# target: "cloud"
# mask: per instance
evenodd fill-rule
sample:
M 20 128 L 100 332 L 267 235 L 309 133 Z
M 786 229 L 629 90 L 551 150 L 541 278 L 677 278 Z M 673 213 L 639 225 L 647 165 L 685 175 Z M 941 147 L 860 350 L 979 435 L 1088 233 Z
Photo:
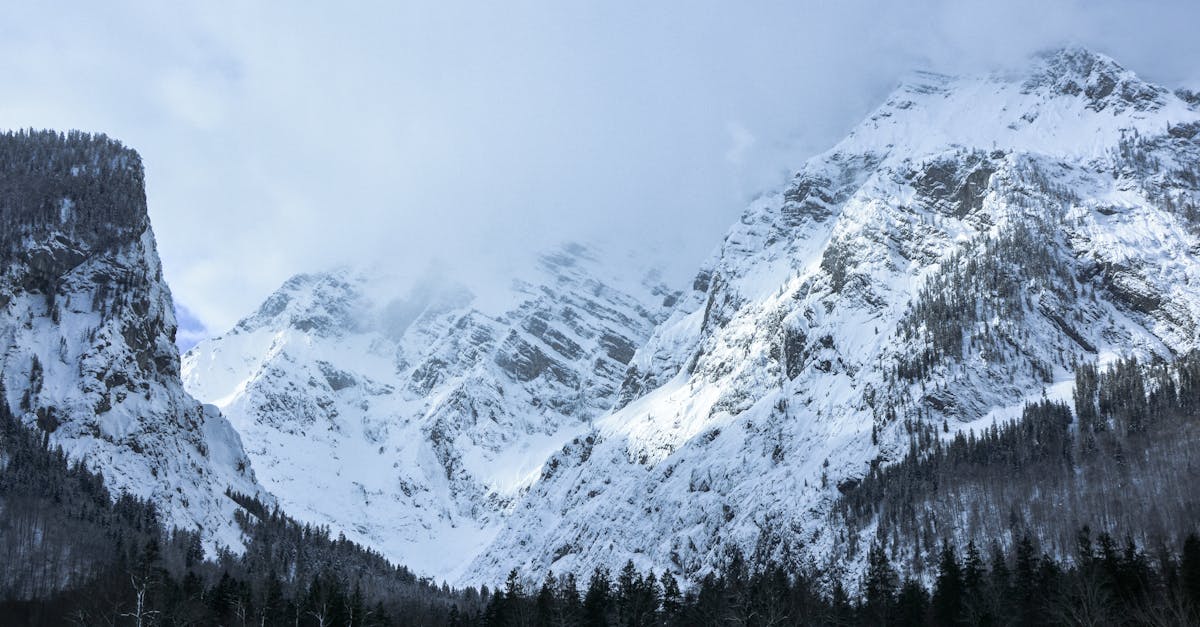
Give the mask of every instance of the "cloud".
M 176 302 L 175 307 L 175 315 L 177 322 L 176 344 L 183 353 L 209 336 L 209 331 L 200 320 L 196 318 L 188 308 L 180 303 Z
M 250 311 L 288 275 L 347 261 L 373 261 L 414 278 L 431 265 L 483 282 L 526 253 L 568 239 L 602 238 L 670 251 L 668 276 L 686 276 L 710 252 L 751 195 L 777 185 L 807 157 L 831 145 L 887 94 L 900 74 L 915 67 L 967 73 L 1012 66 L 1036 49 L 1070 43 L 1098 48 L 1154 81 L 1196 84 L 1200 42 L 1190 31 L 1200 14 L 1194 2 L 1016 1 L 813 2 L 565 3 L 516 1 L 504 3 L 127 3 L 18 4 L 0 25 L 0 126 L 74 128 L 108 132 L 140 150 L 146 162 L 148 195 L 165 271 L 176 295 L 208 328 L 222 330 Z
M 755 142 L 755 137 L 744 126 L 737 122 L 731 122 L 727 124 L 727 129 L 730 145 L 725 154 L 725 160 L 734 166 L 738 166 L 742 164 L 748 151 L 752 148 Z
M 224 86 L 216 84 L 181 68 L 165 73 L 158 83 L 159 93 L 163 106 L 183 123 L 190 125 L 200 130 L 210 131 L 218 128 L 225 118 L 227 111 L 226 101 L 223 96 Z

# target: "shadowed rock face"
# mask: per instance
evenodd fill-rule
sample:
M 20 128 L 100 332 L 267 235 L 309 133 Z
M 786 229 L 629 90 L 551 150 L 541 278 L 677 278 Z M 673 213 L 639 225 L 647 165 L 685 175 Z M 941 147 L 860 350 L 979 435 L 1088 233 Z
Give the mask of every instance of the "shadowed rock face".
M 146 208 L 141 160 L 136 153 L 102 135 L 41 133 L 0 135 L 0 289 L 0 370 L 10 406 L 30 424 L 48 425 L 34 418 L 40 412 L 54 412 L 53 441 L 103 473 L 112 487 L 154 499 L 166 514 L 168 524 L 203 528 L 208 542 L 240 546 L 232 518 L 233 504 L 222 494 L 227 487 L 247 493 L 259 491 L 238 438 L 218 412 L 207 410 L 183 391 L 179 376 L 179 354 L 174 342 L 176 327 L 170 293 L 163 280 Z
M 921 171 L 912 173 L 912 184 L 915 190 L 930 201 L 930 206 L 940 212 L 961 219 L 981 209 L 988 189 L 990 179 L 996 169 L 985 153 L 974 152 L 963 158 L 950 158 L 935 160 L 927 164 Z M 998 153 L 991 158 L 1003 158 L 1003 153 Z
M 527 383 L 544 375 L 556 383 L 570 387 L 576 387 L 578 379 L 573 372 L 558 367 L 558 363 L 536 346 L 522 339 L 514 332 L 509 335 L 495 358 L 495 363 L 515 380 L 522 383 Z M 578 354 L 578 349 L 570 352 Z
M 1078 48 L 1053 51 L 1042 56 L 1045 61 L 1041 70 L 1028 79 L 1024 86 L 1027 92 L 1047 90 L 1054 94 L 1085 98 L 1088 108 L 1098 112 L 1109 109 L 1121 112 L 1130 109 L 1140 111 L 1157 109 L 1164 105 L 1168 90 L 1142 81 L 1112 60 Z

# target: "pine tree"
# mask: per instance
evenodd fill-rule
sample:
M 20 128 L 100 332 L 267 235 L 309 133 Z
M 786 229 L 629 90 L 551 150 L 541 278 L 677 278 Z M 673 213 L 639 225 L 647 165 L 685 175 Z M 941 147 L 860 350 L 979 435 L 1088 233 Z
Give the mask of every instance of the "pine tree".
M 927 624 L 928 596 L 923 586 L 916 580 L 911 578 L 905 580 L 901 587 L 897 600 L 893 624 L 899 627 L 920 627 Z
M 1193 532 L 1188 534 L 1184 542 L 1180 562 L 1180 585 L 1182 589 L 1184 599 L 1188 601 L 1195 615 L 1200 616 L 1200 536 Z
M 643 579 L 631 560 L 629 559 L 618 575 L 616 600 L 619 622 L 622 627 L 633 627 L 638 623 L 639 617 L 638 599 Z
M 835 625 L 849 625 L 853 624 L 853 610 L 846 590 L 840 579 L 835 580 L 831 594 L 830 611 L 830 621 Z
M 365 602 L 361 587 L 357 581 L 353 591 L 346 603 L 347 611 L 347 619 L 346 624 L 352 627 L 358 627 L 364 624 L 365 616 Z
M 897 576 L 881 544 L 873 543 L 868 552 L 868 562 L 862 588 L 865 599 L 864 615 L 866 624 L 883 625 L 888 622 L 895 599 L 897 584 Z
M 598 566 L 594 571 L 590 579 L 583 603 L 583 624 L 588 627 L 607 627 L 609 623 L 610 608 L 612 601 L 611 583 L 608 571 Z
M 558 609 L 558 601 L 556 593 L 557 583 L 552 572 L 547 572 L 537 596 L 535 604 L 535 616 L 536 624 L 540 627 L 549 627 L 554 624 L 554 620 Z
M 657 624 L 661 602 L 661 591 L 658 580 L 653 571 L 649 571 L 643 580 L 638 599 L 638 624 L 652 626 Z
M 978 548 L 973 540 L 968 543 L 963 569 L 964 607 L 966 621 L 970 624 L 993 624 L 995 620 L 995 614 L 992 602 L 993 598 L 987 585 L 988 571 Z
M 983 562 L 981 555 L 974 541 L 968 542 L 963 572 L 963 581 L 965 593 L 969 595 L 977 593 L 982 589 L 983 584 L 986 573 L 986 567 Z
M 580 624 L 582 617 L 582 606 L 576 576 L 572 573 L 568 573 L 561 578 L 558 588 L 558 603 L 562 617 L 562 625 L 575 625 Z
M 1039 564 L 1039 560 L 1030 535 L 1025 535 L 1018 541 L 1016 549 L 1014 570 L 1012 575 L 1018 614 L 1022 620 L 1028 624 L 1035 620 L 1038 611 L 1037 604 L 1037 575 Z
M 962 572 L 953 547 L 949 542 L 945 542 L 940 554 L 937 577 L 933 598 L 933 611 L 934 625 L 948 626 L 961 624 L 963 612 L 963 599 L 964 585 Z
M 682 599 L 682 595 L 676 578 L 668 571 L 664 571 L 661 578 L 662 590 L 662 612 L 664 616 L 664 620 L 669 624 L 679 615 Z M 1200 562 L 1196 565 L 1200 566 Z
M 506 579 L 503 593 L 494 595 L 500 599 L 497 605 L 498 614 L 496 618 L 498 625 L 526 625 L 525 598 L 525 592 L 518 571 L 514 568 L 509 573 Z
M 267 624 L 274 624 L 284 615 L 285 609 L 285 604 L 282 583 L 278 577 L 275 570 L 272 568 L 268 575 L 262 607 L 263 622 Z

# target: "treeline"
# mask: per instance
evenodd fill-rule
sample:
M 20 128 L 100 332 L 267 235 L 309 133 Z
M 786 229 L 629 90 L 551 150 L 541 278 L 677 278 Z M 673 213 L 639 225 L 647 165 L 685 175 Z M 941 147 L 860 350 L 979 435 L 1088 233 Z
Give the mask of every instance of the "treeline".
M 522 580 L 515 571 L 495 590 L 438 586 L 345 539 L 329 537 L 327 530 L 297 523 L 255 498 L 230 492 L 246 535 L 246 550 L 240 556 L 226 550 L 206 559 L 198 532 L 167 531 L 152 504 L 124 494 L 112 500 L 101 477 L 48 445 L 42 433 L 24 426 L 0 402 L 0 548 L 5 566 L 0 572 L 0 625 L 404 625 L 465 626 L 885 625 L 1197 624 L 1200 617 L 1200 539 L 1192 533 L 1176 546 L 1156 545 L 1151 555 L 1134 540 L 1074 533 L 1069 555 L 1059 555 L 1028 533 L 1012 543 L 992 537 L 986 557 L 970 542 L 960 555 L 952 542 L 937 544 L 935 564 L 924 574 L 911 571 L 898 545 L 875 542 L 866 551 L 862 576 L 838 576 L 845 571 L 798 559 L 782 564 L 732 553 L 716 571 L 689 585 L 669 573 L 640 572 L 631 562 L 614 575 L 599 568 L 585 581 L 549 574 L 537 585 Z M 1022 466 L 1069 455 L 1063 434 L 1065 406 L 1042 402 L 1021 426 L 984 439 L 989 445 L 948 444 L 943 463 Z M 1024 439 L 1041 443 L 1030 451 L 1015 445 Z M 1193 520 L 1177 534 L 1189 534 Z
M 1026 534 L 1038 539 L 1049 554 L 1061 557 L 1072 555 L 1076 530 L 1085 526 L 1129 533 L 1142 546 L 1176 547 L 1200 519 L 1200 355 L 1193 353 L 1174 361 L 1145 364 L 1129 357 L 1102 369 L 1088 363 L 1077 368 L 1072 404 L 1044 400 L 1026 405 L 1019 420 L 948 438 L 926 439 L 928 429 L 913 428 L 907 455 L 897 463 L 876 466 L 855 486 L 845 491 L 834 509 L 834 519 L 845 526 L 839 550 L 849 559 L 861 558 L 864 542 L 881 542 L 916 574 L 935 568 L 943 538 L 955 538 L 961 548 L 968 539 L 990 539 L 1010 548 Z
M 615 578 L 602 569 L 594 572 L 582 593 L 573 578 L 548 576 L 539 587 L 524 589 L 513 572 L 504 588 L 493 596 L 482 619 L 476 623 L 457 617 L 457 624 L 495 626 L 566 626 L 570 625 L 640 627 L 719 625 L 893 625 L 897 626 L 1020 625 L 1190 625 L 1200 623 L 1200 537 L 1189 534 L 1178 555 L 1170 552 L 1151 558 L 1130 541 L 1119 545 L 1106 533 L 1094 538 L 1086 528 L 1077 534 L 1075 552 L 1070 560 L 1058 560 L 1040 552 L 1032 538 L 1024 537 L 1008 552 L 995 543 L 986 558 L 973 542 L 960 555 L 951 544 L 942 545 L 929 587 L 918 577 L 902 577 L 881 545 L 871 546 L 862 578 L 847 582 L 821 575 L 815 568 L 785 568 L 775 564 L 750 564 L 735 552 L 716 575 L 709 575 L 683 595 L 671 575 L 640 574 L 630 562 Z

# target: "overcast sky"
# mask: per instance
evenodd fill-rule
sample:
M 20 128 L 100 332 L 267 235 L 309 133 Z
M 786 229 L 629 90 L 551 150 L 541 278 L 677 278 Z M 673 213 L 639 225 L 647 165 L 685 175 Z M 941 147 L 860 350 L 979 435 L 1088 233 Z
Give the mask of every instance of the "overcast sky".
M 606 238 L 668 251 L 676 277 L 688 274 L 709 253 L 750 196 L 780 184 L 806 157 L 833 144 L 893 87 L 898 76 L 915 67 L 960 74 L 1011 66 L 1036 49 L 1076 43 L 1107 53 L 1145 77 L 1168 86 L 1196 85 L 1200 76 L 1200 2 L 965 1 L 846 2 L 506 2 L 272 3 L 81 2 L 64 4 L 8 2 L 0 28 L 0 126 L 100 130 L 139 150 L 145 161 L 150 211 L 168 279 L 178 300 L 215 333 L 228 328 L 292 273 L 369 260 L 412 275 L 435 263 L 467 277 L 485 277 L 523 253 L 570 239 Z

